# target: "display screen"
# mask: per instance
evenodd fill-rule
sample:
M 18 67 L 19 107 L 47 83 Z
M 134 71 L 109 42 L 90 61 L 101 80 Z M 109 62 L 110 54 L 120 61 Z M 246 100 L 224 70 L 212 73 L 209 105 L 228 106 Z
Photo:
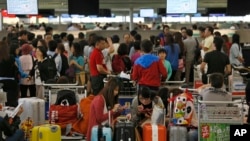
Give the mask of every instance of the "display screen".
M 68 0 L 68 13 L 71 14 L 76 14 L 88 16 L 91 15 L 98 15 L 99 13 L 99 0 Z
M 33 14 L 35 15 L 38 14 L 38 4 L 37 0 L 7 0 L 7 8 L 8 14 L 24 15 Z
M 154 17 L 154 10 L 152 9 L 140 9 L 140 17 Z
M 228 0 L 227 3 L 227 15 L 232 16 L 244 16 L 248 14 L 250 14 L 250 10 L 249 6 L 250 4 L 250 0 Z
M 167 0 L 166 4 L 167 14 L 171 14 L 186 13 L 197 13 L 197 0 Z

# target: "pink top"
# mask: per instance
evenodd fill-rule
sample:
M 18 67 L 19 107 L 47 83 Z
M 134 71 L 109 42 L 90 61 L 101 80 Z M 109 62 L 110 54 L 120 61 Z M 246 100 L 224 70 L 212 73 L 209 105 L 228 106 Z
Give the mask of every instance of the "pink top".
M 24 55 L 23 55 L 19 57 L 22 69 L 24 72 L 24 73 L 29 74 L 32 69 L 33 65 L 32 56 L 30 54 Z M 22 78 L 20 83 L 25 85 L 29 85 L 34 84 L 34 79 L 32 79 L 28 81 L 28 79 L 26 78 Z
M 137 58 L 139 58 L 141 55 L 140 51 L 138 51 L 134 53 L 131 57 L 132 65 L 133 65 Z

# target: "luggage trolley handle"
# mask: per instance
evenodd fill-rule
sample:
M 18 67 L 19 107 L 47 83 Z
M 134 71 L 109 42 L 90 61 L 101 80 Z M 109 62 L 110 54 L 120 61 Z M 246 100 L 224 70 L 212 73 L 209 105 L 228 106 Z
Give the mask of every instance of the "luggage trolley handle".
M 185 83 L 186 79 L 185 81 L 185 77 L 182 81 L 164 81 L 161 83 L 166 84 L 181 84 Z
M 46 84 L 48 89 L 48 96 L 49 104 L 51 104 L 52 98 L 51 90 L 54 88 L 62 89 L 66 89 L 75 88 L 75 89 L 80 88 L 84 88 L 84 97 L 87 97 L 87 90 L 86 86 L 81 86 L 73 85 L 69 84 L 71 85 L 64 85 L 66 84 L 60 85 L 56 84 L 51 86 L 51 85 Z
M 191 92 L 198 92 L 198 89 L 186 88 L 184 88 L 180 86 L 179 89 L 183 91 L 187 90 Z
M 54 86 L 77 86 L 78 84 L 78 80 L 76 83 L 62 84 L 54 84 L 44 83 L 43 81 L 42 85 L 45 86 L 49 86 L 47 87 Z

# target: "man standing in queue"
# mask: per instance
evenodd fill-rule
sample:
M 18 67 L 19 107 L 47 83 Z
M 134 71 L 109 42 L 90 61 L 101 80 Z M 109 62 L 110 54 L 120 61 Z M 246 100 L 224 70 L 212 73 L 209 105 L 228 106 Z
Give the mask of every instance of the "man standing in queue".
M 105 75 L 111 74 L 110 70 L 107 69 L 102 51 L 106 47 L 106 43 L 105 38 L 101 36 L 97 36 L 95 40 L 95 47 L 93 51 L 90 56 L 90 61 L 89 63 L 90 67 L 91 85 L 93 92 L 94 95 L 96 95 L 101 91 L 104 86 L 104 84 L 103 79 L 107 76 Z

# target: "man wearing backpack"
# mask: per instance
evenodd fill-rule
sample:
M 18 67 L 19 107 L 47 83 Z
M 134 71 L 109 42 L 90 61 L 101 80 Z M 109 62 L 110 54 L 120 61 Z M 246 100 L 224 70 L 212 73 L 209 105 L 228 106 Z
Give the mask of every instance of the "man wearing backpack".
M 50 58 L 54 59 L 56 65 L 57 73 L 60 74 L 62 67 L 62 60 L 61 55 L 56 53 L 55 51 L 57 47 L 57 42 L 53 40 L 51 40 L 50 42 L 49 40 L 48 46 L 49 50 L 48 48 L 47 54 Z

